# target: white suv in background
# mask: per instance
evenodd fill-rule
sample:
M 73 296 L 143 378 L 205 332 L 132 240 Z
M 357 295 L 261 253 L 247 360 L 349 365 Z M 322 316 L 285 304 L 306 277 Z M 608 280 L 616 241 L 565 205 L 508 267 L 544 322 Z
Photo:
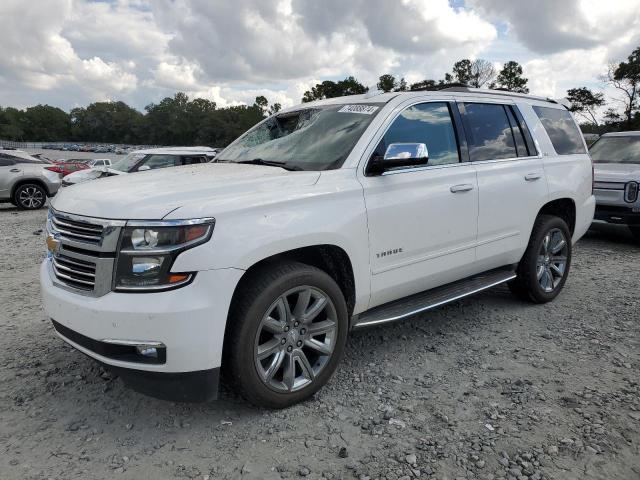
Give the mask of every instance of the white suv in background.
M 210 162 L 216 156 L 216 150 L 208 147 L 161 147 L 134 151 L 124 157 L 112 162 L 107 159 L 98 159 L 90 161 L 88 165 L 93 168 L 78 171 L 65 176 L 61 186 L 66 187 L 92 180 L 130 173 Z
M 627 225 L 636 240 L 640 241 L 640 131 L 635 131 L 604 134 L 600 139 L 593 144 L 590 150 L 595 169 L 595 192 L 597 204 L 595 215 L 596 220 L 611 223 Z
M 326 383 L 338 366 L 350 330 L 397 321 L 507 281 L 516 296 L 539 304 L 554 300 L 568 277 L 573 244 L 584 234 L 593 220 L 592 167 L 584 141 L 570 113 L 561 105 L 542 98 L 501 92 L 454 88 L 439 91 L 374 94 L 328 99 L 287 109 L 259 123 L 220 153 L 215 164 L 113 178 L 63 191 L 53 201 L 47 225 L 49 254 L 42 264 L 40 277 L 45 310 L 59 336 L 77 349 L 116 370 L 134 388 L 166 398 L 200 400 L 216 397 L 220 369 L 247 400 L 266 407 L 285 407 L 309 397 Z

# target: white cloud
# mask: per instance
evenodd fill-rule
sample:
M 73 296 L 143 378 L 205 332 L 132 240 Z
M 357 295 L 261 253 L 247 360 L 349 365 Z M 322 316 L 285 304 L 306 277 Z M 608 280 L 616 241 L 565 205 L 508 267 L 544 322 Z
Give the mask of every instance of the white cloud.
M 139 108 L 180 91 L 214 100 L 219 106 L 252 103 L 257 94 L 288 107 L 299 102 L 305 90 L 324 79 L 340 79 L 352 74 L 364 84 L 372 87 L 383 72 L 405 77 L 409 83 L 428 78 L 439 79 L 460 58 L 486 58 L 494 62 L 513 60 L 522 62 L 532 93 L 559 97 L 571 86 L 598 86 L 597 77 L 611 60 L 625 58 L 640 41 L 640 0 L 619 0 L 615 2 L 588 0 L 517 2 L 510 0 L 466 0 L 466 5 L 455 7 L 447 0 L 233 0 L 115 0 L 107 2 L 80 0 L 49 0 L 45 2 L 0 1 L 0 105 L 26 106 L 41 102 L 68 108 L 103 99 L 121 99 Z

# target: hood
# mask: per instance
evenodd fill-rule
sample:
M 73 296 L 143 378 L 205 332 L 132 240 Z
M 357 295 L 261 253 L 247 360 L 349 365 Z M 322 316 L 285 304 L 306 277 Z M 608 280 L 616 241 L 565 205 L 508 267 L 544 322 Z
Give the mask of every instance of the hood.
M 636 181 L 640 181 L 640 164 L 626 163 L 595 163 L 594 166 L 595 180 L 599 181 L 618 182 L 625 183 L 632 180 Z
M 76 184 L 81 183 L 99 178 L 106 172 L 112 175 L 121 175 L 125 173 L 121 171 L 103 167 L 93 167 L 91 168 L 77 171 L 65 176 L 65 182 L 70 183 Z
M 181 218 L 194 218 L 198 216 L 214 215 L 217 211 L 230 208 L 230 204 L 244 204 L 261 203 L 268 196 L 295 195 L 295 189 L 315 185 L 321 172 L 288 171 L 277 167 L 251 165 L 210 163 L 188 166 L 167 168 L 102 179 L 98 182 L 90 182 L 63 189 L 53 198 L 52 207 L 59 211 L 87 216 L 114 219 L 141 219 L 156 220 L 161 219 L 176 209 L 180 209 Z

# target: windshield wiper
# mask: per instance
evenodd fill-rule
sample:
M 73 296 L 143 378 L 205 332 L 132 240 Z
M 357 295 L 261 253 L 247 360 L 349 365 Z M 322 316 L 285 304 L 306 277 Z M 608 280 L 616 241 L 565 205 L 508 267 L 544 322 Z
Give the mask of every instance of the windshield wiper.
M 303 170 L 300 166 L 289 165 L 285 162 L 266 160 L 259 158 L 254 159 L 237 161 L 236 163 L 243 164 L 248 164 L 266 166 L 273 166 L 282 168 L 291 171 L 298 171 Z

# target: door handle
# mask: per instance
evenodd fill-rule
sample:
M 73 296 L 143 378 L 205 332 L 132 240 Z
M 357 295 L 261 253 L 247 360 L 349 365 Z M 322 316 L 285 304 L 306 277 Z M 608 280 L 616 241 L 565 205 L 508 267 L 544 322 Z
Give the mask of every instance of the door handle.
M 525 176 L 525 180 L 528 181 L 534 181 L 539 179 L 543 176 L 539 173 L 530 173 L 526 175 Z
M 12 169 L 8 170 L 11 172 L 17 173 L 21 172 L 21 170 L 16 168 L 14 168 Z
M 474 188 L 472 184 L 458 184 L 460 185 L 455 185 L 450 187 L 450 191 L 453 193 L 457 193 L 469 191 L 473 189 Z

